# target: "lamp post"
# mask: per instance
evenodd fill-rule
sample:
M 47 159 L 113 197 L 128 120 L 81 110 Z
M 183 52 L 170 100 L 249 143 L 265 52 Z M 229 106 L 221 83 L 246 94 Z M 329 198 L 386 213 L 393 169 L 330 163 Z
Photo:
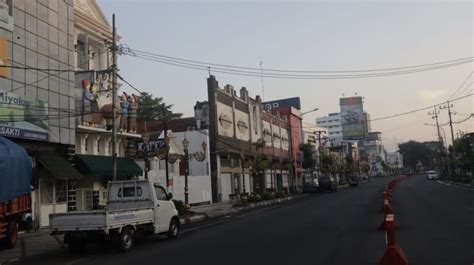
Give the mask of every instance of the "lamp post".
M 144 154 L 145 170 L 145 179 L 148 179 L 148 172 L 150 167 L 149 163 L 148 154 L 149 150 L 148 146 L 149 142 L 149 136 L 146 132 L 142 137 L 143 143 L 144 145 L 143 150 Z
M 186 137 L 182 140 L 182 144 L 184 153 L 184 155 L 180 157 L 184 160 L 185 166 L 185 185 L 184 189 L 185 199 L 185 206 L 188 210 L 190 208 L 189 201 L 189 188 L 188 184 L 189 166 L 189 160 L 194 159 L 199 162 L 203 162 L 206 158 L 207 148 L 207 144 L 204 140 L 202 143 L 202 147 L 203 151 L 190 154 L 189 153 L 189 142 Z
M 189 195 L 188 180 L 189 162 L 189 153 L 188 148 L 189 142 L 185 137 L 184 139 L 182 142 L 182 143 L 184 150 L 185 171 L 185 186 L 184 190 L 185 198 L 185 202 L 186 208 L 190 209 L 189 208 Z

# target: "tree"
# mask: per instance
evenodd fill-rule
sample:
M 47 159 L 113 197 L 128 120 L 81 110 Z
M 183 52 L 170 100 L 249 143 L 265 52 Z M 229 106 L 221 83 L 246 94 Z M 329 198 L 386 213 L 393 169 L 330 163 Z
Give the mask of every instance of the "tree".
M 137 112 L 138 120 L 143 121 L 154 121 L 156 120 L 167 121 L 181 118 L 182 114 L 180 113 L 173 113 L 171 109 L 172 109 L 173 105 L 166 105 L 163 101 L 163 97 L 154 98 L 152 94 L 144 93 L 139 97 L 139 103 Z
M 399 152 L 403 155 L 404 163 L 405 167 L 415 169 L 419 161 L 426 169 L 434 167 L 436 163 L 435 161 L 439 160 L 442 156 L 443 148 L 439 142 L 434 141 L 426 142 L 422 142 L 410 141 L 405 143 L 399 144 Z
M 467 134 L 455 140 L 454 145 L 453 152 L 455 156 L 455 163 L 462 173 L 467 175 L 467 172 L 474 172 L 474 137 L 472 133 L 471 134 Z

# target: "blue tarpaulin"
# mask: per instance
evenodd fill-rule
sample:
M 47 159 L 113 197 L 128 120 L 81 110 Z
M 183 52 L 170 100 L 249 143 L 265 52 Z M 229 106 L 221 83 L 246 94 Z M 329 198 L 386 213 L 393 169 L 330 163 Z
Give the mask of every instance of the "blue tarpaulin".
M 30 193 L 31 189 L 32 163 L 31 159 L 24 148 L 9 140 L 4 137 L 0 136 L 0 202 L 6 202 L 16 197 Z

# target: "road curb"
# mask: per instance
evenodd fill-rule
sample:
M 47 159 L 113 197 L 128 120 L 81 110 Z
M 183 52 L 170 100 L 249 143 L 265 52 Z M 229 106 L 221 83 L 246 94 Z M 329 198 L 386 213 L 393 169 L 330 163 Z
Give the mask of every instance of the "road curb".
M 454 182 L 449 182 L 440 180 L 436 180 L 436 182 L 442 185 L 449 186 L 453 186 L 460 187 L 465 189 L 474 190 L 474 186 L 470 185 L 463 184 Z
M 242 212 L 253 209 L 269 207 L 270 206 L 286 203 L 290 201 L 295 201 L 307 197 L 307 195 L 298 195 L 296 196 L 292 196 L 284 198 L 280 198 L 268 201 L 264 201 L 256 203 L 250 203 L 245 206 L 241 207 L 235 207 L 236 212 L 230 213 L 206 214 L 207 213 L 194 215 L 193 216 L 183 217 L 180 218 L 180 224 L 183 225 L 191 224 L 207 220 L 215 219 L 226 216 L 230 216 Z

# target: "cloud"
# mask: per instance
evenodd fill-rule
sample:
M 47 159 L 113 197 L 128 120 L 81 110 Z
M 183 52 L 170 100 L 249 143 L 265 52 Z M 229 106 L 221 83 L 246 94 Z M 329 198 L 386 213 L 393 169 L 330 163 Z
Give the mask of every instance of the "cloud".
M 416 91 L 416 93 L 419 99 L 423 102 L 429 101 L 430 102 L 435 100 L 439 98 L 445 94 L 445 92 L 444 90 L 430 89 L 420 89 Z

